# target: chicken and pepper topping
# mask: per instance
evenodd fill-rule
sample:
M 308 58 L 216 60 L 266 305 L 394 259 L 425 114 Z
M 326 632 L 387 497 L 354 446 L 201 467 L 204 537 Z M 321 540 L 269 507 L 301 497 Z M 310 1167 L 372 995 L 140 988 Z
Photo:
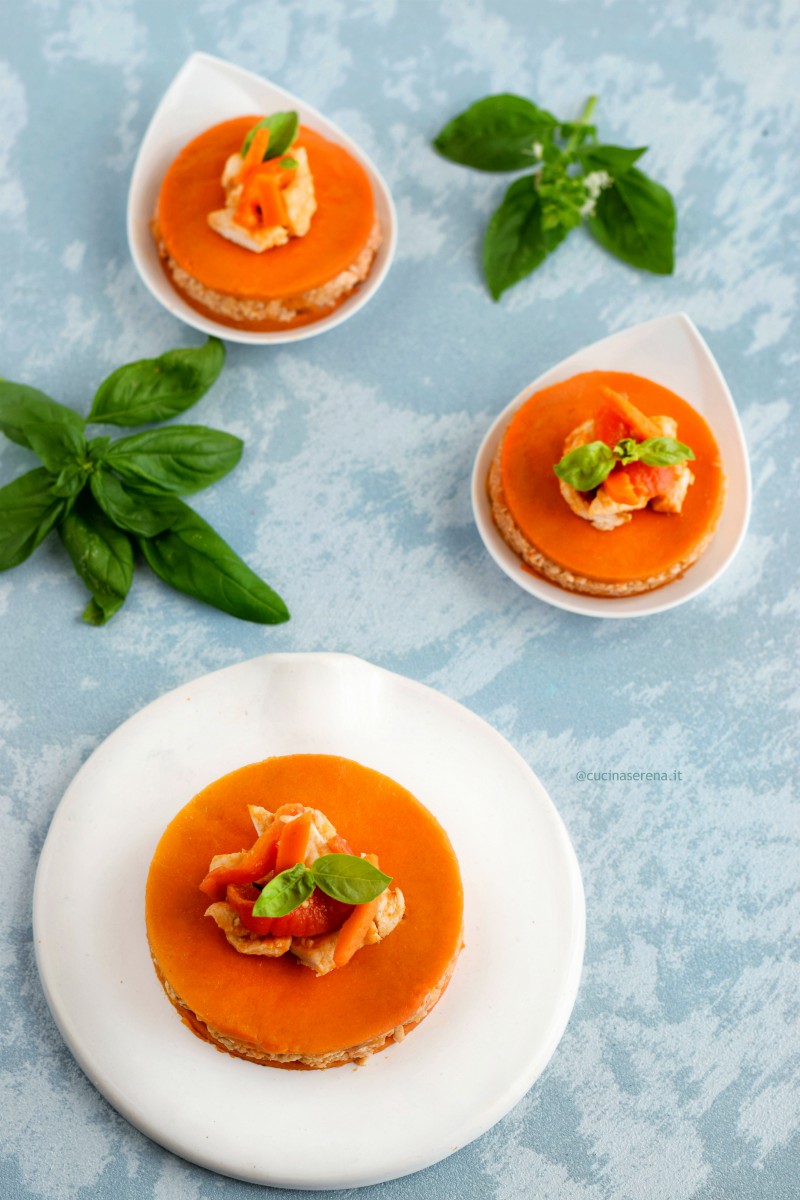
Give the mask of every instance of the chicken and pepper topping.
M 225 193 L 225 207 L 208 214 L 208 224 L 220 235 L 253 252 L 259 253 L 307 234 L 317 207 L 313 179 L 306 150 L 295 142 L 298 130 L 297 112 L 273 114 L 259 122 L 248 132 L 240 151 L 227 159 L 221 180 Z
M 573 512 L 601 531 L 609 531 L 631 520 L 632 513 L 648 506 L 661 513 L 680 513 L 689 487 L 695 480 L 687 462 L 695 457 L 690 447 L 676 440 L 677 422 L 668 416 L 647 417 L 624 396 L 605 386 L 602 390 L 604 401 L 594 416 L 569 433 L 564 445 L 564 457 L 554 466 L 562 496 Z
M 298 804 L 286 804 L 273 812 L 257 806 L 248 807 L 258 838 L 249 850 L 215 856 L 199 888 L 214 901 L 204 915 L 212 917 L 234 949 L 243 954 L 277 957 L 290 952 L 319 976 L 346 965 L 360 948 L 380 941 L 393 931 L 404 915 L 405 904 L 402 892 L 391 884 L 392 880 L 379 869 L 377 856 L 370 854 L 357 855 L 321 811 Z

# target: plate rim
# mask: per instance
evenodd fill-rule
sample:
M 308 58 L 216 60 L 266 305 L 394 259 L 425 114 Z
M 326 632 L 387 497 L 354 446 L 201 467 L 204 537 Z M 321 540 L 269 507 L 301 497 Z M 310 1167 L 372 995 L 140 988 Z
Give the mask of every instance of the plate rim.
M 335 122 L 329 119 L 318 109 L 271 79 L 207 51 L 194 51 L 186 57 L 161 94 L 140 142 L 129 179 L 126 202 L 126 237 L 129 253 L 138 277 L 149 293 L 171 316 L 202 333 L 240 344 L 257 345 L 286 345 L 320 335 L 340 325 L 363 308 L 383 284 L 394 260 L 398 238 L 398 217 L 393 195 L 385 178 L 368 153 Z M 146 156 L 152 153 L 153 130 L 160 122 L 165 104 L 173 90 L 194 65 L 200 63 L 210 65 L 217 71 L 230 72 L 249 79 L 258 85 L 276 88 L 319 123 L 323 131 L 330 130 L 367 172 L 376 194 L 376 207 L 383 199 L 389 215 L 389 227 L 376 255 L 378 259 L 364 284 L 371 282 L 371 286 L 354 293 L 330 314 L 306 325 L 284 331 L 255 331 L 224 325 L 193 309 L 172 289 L 173 295 L 159 293 L 151 278 L 149 266 L 136 243 L 140 216 L 136 206 L 142 190 Z
M 577 857 L 563 819 L 537 775 L 511 743 L 485 719 L 435 688 L 348 653 L 314 651 L 267 653 L 205 673 L 158 696 L 115 727 L 92 752 L 72 778 L 55 810 L 37 865 L 33 897 L 33 931 L 37 969 L 50 1012 L 71 1053 L 91 1083 L 117 1112 L 153 1141 L 185 1159 L 222 1175 L 271 1186 L 326 1190 L 366 1186 L 414 1173 L 446 1158 L 494 1126 L 523 1097 L 541 1075 L 559 1043 L 573 1011 L 581 977 L 585 948 L 586 911 L 583 884 Z M 572 940 L 564 956 L 564 981 L 558 1007 L 551 1015 L 549 1036 L 537 1049 L 526 1069 L 510 1079 L 491 1105 L 463 1126 L 463 1135 L 457 1144 L 441 1148 L 436 1154 L 404 1152 L 402 1165 L 394 1164 L 390 1170 L 333 1182 L 299 1182 L 296 1175 L 288 1179 L 251 1170 L 235 1170 L 201 1147 L 187 1148 L 186 1139 L 159 1127 L 127 1102 L 122 1088 L 82 1045 L 68 1014 L 59 1009 L 50 973 L 56 969 L 49 963 L 42 937 L 44 920 L 41 913 L 42 896 L 51 860 L 57 852 L 60 826 L 69 819 L 67 800 L 93 758 L 129 726 L 201 681 L 266 662 L 298 659 L 306 663 L 337 661 L 389 677 L 390 681 L 420 694 L 460 718 L 477 724 L 515 763 L 533 789 L 558 834 L 572 908 Z
M 670 610 L 694 599 L 715 583 L 730 566 L 740 550 L 748 531 L 752 510 L 752 476 L 747 445 L 739 413 L 723 373 L 710 348 L 690 316 L 685 311 L 677 311 L 626 327 L 579 348 L 541 373 L 521 390 L 493 419 L 482 439 L 474 459 L 470 482 L 470 493 L 473 518 L 484 547 L 496 566 L 513 582 L 531 596 L 559 609 L 584 617 L 615 620 L 646 617 Z M 742 454 L 741 475 L 737 480 L 744 510 L 736 535 L 725 557 L 709 576 L 681 594 L 668 593 L 685 575 L 651 592 L 632 597 L 608 598 L 569 592 L 544 578 L 523 572 L 519 567 L 520 560 L 495 531 L 490 511 L 486 516 L 485 484 L 488 466 L 511 417 L 536 391 L 556 380 L 549 378 L 557 373 L 564 378 L 575 372 L 574 363 L 586 355 L 625 335 L 649 332 L 656 335 L 658 326 L 667 327 L 671 325 L 682 326 L 689 339 L 699 347 L 729 405 L 731 421 Z M 642 600 L 646 596 L 650 601 L 645 608 L 622 607 L 630 600 Z M 513 557 L 513 563 L 500 560 L 505 546 Z

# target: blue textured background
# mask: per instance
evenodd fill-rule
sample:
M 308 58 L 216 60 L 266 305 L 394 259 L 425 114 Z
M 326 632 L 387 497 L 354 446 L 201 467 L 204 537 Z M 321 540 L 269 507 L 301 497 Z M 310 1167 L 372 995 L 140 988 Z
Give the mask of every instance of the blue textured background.
M 284 350 L 231 346 L 225 375 L 190 417 L 243 435 L 247 452 L 236 473 L 197 499 L 196 506 L 288 600 L 294 620 L 279 629 L 247 626 L 172 593 L 141 568 L 125 608 L 105 630 L 81 625 L 84 592 L 56 538 L 0 581 L 0 912 L 0 1194 L 11 1197 L 245 1198 L 256 1190 L 180 1162 L 127 1125 L 95 1092 L 60 1041 L 39 988 L 30 939 L 31 892 L 36 859 L 56 804 L 76 769 L 110 730 L 160 693 L 207 670 L 271 650 L 347 650 L 428 683 L 466 703 L 502 731 L 537 770 L 569 826 L 584 871 L 589 925 L 584 980 L 568 1031 L 542 1079 L 508 1117 L 476 1143 L 425 1173 L 363 1192 L 363 1196 L 675 1200 L 798 1196 L 798 814 L 790 790 L 797 768 L 797 419 L 797 92 L 800 34 L 797 5 L 744 0 L 587 2 L 334 0 L 233 4 L 226 0 L 33 0 L 24 7 L 5 3 L 0 61 L 0 374 L 33 384 L 85 411 L 98 382 L 119 363 L 201 340 L 162 311 L 135 278 L 123 235 L 126 193 L 136 148 L 162 92 L 189 52 L 204 48 L 269 76 L 323 109 L 371 153 L 393 187 L 401 221 L 398 259 L 376 300 L 340 330 Z M 645 621 L 601 622 L 570 616 L 532 600 L 491 564 L 472 524 L 467 487 L 473 456 L 489 419 L 535 375 L 573 350 L 623 326 L 682 308 L 693 317 L 719 359 L 743 417 L 754 469 L 755 506 L 748 541 L 728 574 L 698 601 Z M 652 147 L 642 165 L 678 197 L 678 271 L 669 279 L 636 274 L 575 232 L 539 272 L 494 306 L 478 275 L 480 232 L 506 183 L 440 161 L 427 145 L 442 123 L 476 98 L 498 89 L 523 92 L 568 118 L 596 91 L 603 137 Z M 658 785 L 578 783 L 578 770 L 681 770 L 683 781 Z M 33 465 L 24 449 L 0 446 L 0 482 Z

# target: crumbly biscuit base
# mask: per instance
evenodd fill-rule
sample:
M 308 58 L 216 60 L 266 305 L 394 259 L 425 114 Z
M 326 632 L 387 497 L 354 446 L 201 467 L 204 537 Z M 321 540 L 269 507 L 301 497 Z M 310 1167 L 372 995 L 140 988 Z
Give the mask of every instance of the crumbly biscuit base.
M 176 288 L 202 307 L 237 324 L 258 323 L 269 321 L 285 323 L 302 316 L 322 315 L 339 303 L 367 277 L 382 239 L 381 226 L 377 216 L 367 241 L 354 262 L 325 284 L 294 296 L 265 300 L 239 298 L 210 289 L 183 269 L 171 256 L 161 235 L 157 219 L 152 220 L 151 227 L 159 254 Z
M 261 1065 L 292 1069 L 323 1069 L 345 1065 L 352 1062 L 362 1064 L 373 1054 L 382 1050 L 390 1044 L 399 1042 L 429 1014 L 444 992 L 451 978 L 464 943 L 463 930 L 458 947 L 439 982 L 427 995 L 421 1005 L 408 1021 L 386 1032 L 360 1044 L 320 1055 L 306 1055 L 296 1052 L 280 1054 L 266 1052 L 257 1046 L 235 1040 L 200 1019 L 174 990 L 151 952 L 156 973 L 166 994 L 188 1028 L 203 1040 L 208 1041 L 220 1051 Z
M 503 539 L 528 567 L 551 582 L 569 591 L 598 596 L 621 597 L 644 593 L 661 587 L 682 575 L 703 553 L 713 537 L 722 507 L 722 496 L 716 518 L 703 537 L 688 556 L 665 571 L 646 578 L 624 582 L 608 582 L 576 574 L 545 555 L 530 542 L 516 524 L 507 504 L 502 484 L 501 468 L 502 440 L 491 464 L 487 484 L 493 519 Z

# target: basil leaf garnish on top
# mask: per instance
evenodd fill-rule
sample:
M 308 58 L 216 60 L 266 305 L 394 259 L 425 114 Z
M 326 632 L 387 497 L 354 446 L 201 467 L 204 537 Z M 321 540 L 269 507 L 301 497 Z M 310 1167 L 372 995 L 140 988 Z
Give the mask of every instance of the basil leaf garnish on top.
M 309 898 L 314 891 L 315 885 L 311 871 L 301 862 L 277 875 L 265 885 L 253 908 L 253 915 L 257 917 L 271 917 L 275 918 L 287 915 Z
M 533 166 L 535 161 L 534 144 L 550 139 L 557 125 L 556 118 L 529 100 L 512 94 L 498 94 L 479 100 L 445 126 L 433 142 L 434 147 L 442 156 L 460 164 L 486 171 L 511 171 Z
M 682 461 L 695 459 L 693 451 L 684 444 L 671 437 L 664 436 L 648 439 L 636 446 L 638 460 L 646 465 L 655 466 L 664 466 L 676 464 Z
M 622 439 L 612 448 L 602 441 L 595 441 L 579 447 L 565 455 L 553 468 L 557 477 L 579 491 L 590 491 L 600 486 L 617 464 L 625 465 L 637 461 L 649 466 L 667 466 L 695 458 L 691 448 L 670 437 L 664 436 L 649 439 L 638 443 L 631 437 Z
M 120 367 L 99 386 L 88 418 L 91 422 L 127 426 L 164 421 L 181 414 L 199 400 L 217 379 L 225 362 L 225 348 L 218 338 L 210 337 L 203 346 L 169 351 L 157 358 L 142 360 Z
M 381 895 L 391 881 L 391 877 L 386 875 L 365 859 L 353 855 L 330 854 L 318 858 L 309 869 L 303 863 L 299 863 L 275 876 L 264 887 L 252 910 L 255 917 L 278 917 L 288 915 L 308 899 L 316 887 L 333 898 L 351 905 L 367 903 Z
M 346 903 L 355 905 L 369 902 L 381 894 L 391 881 L 391 876 L 387 876 L 365 859 L 356 856 L 344 854 L 328 854 L 317 859 L 311 869 L 316 885 L 324 892 L 333 898 Z
M 558 477 L 578 491 L 589 491 L 601 485 L 618 461 L 613 450 L 602 441 L 595 441 L 579 447 L 565 455 L 553 468 Z
M 299 125 L 299 121 L 297 111 L 275 113 L 257 122 L 246 135 L 241 152 L 242 158 L 246 155 L 257 131 L 262 128 L 267 128 L 270 133 L 267 149 L 264 155 L 263 161 L 267 161 L 284 154 L 296 137 Z
M 622 438 L 613 448 L 615 456 L 623 466 L 638 459 L 638 448 L 634 438 Z

